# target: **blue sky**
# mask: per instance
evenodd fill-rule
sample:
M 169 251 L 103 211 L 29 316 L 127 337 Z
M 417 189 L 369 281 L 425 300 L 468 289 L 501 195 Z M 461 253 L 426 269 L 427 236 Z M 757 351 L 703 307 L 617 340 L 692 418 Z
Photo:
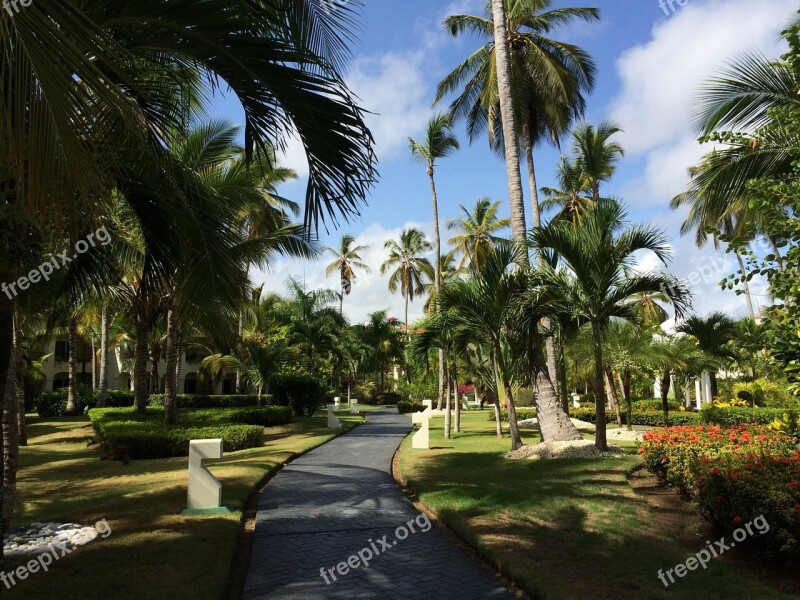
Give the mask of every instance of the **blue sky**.
M 552 33 L 553 37 L 582 46 L 592 54 L 598 65 L 597 87 L 588 100 L 586 120 L 593 123 L 612 118 L 625 132 L 618 137 L 628 153 L 604 193 L 617 197 L 630 207 L 630 220 L 656 224 L 671 236 L 676 259 L 668 270 L 691 281 L 697 313 L 720 309 L 744 315 L 744 300 L 731 292 L 720 292 L 717 282 L 735 269 L 731 259 L 711 248 L 696 249 L 692 237 L 680 238 L 681 214 L 670 211 L 667 202 L 686 187 L 686 169 L 703 153 L 691 128 L 691 103 L 698 86 L 738 53 L 756 50 L 774 58 L 782 52 L 778 34 L 800 4 L 794 0 L 689 0 L 667 16 L 657 0 L 599 0 L 588 2 L 554 0 L 554 6 L 593 6 L 601 9 L 601 22 L 592 24 L 581 23 Z M 410 160 L 407 137 L 420 137 L 435 109 L 431 105 L 436 84 L 481 43 L 470 35 L 454 40 L 442 28 L 442 19 L 449 14 L 481 14 L 485 1 L 366 0 L 364 24 L 346 79 L 365 107 L 375 113 L 367 121 L 376 138 L 381 176 L 360 216 L 320 240 L 333 246 L 342 233 L 351 233 L 370 248 L 364 256 L 374 273 L 357 278 L 352 295 L 345 300 L 345 311 L 354 322 L 362 321 L 370 311 L 387 308 L 399 317 L 402 313 L 402 298 L 390 294 L 378 269 L 384 257 L 383 242 L 411 224 L 432 232 L 431 198 L 424 166 Z M 444 241 L 449 237 L 443 223 L 458 213 L 460 204 L 470 207 L 482 196 L 501 201 L 507 215 L 507 191 L 504 164 L 490 152 L 484 139 L 469 147 L 463 127 L 458 127 L 462 151 L 438 165 L 437 178 Z M 329 261 L 309 262 L 278 260 L 268 272 L 254 276 L 271 291 L 282 292 L 288 276 L 304 279 L 309 287 L 338 287 L 337 278 L 325 279 L 324 266 Z M 568 141 L 561 151 L 545 145 L 536 150 L 538 185 L 551 185 L 560 153 L 568 150 Z M 303 174 L 307 167 L 296 142 L 281 162 L 296 169 L 302 180 L 286 186 L 281 193 L 301 201 L 304 197 Z M 214 112 L 241 124 L 241 110 L 229 99 L 219 99 Z M 411 307 L 412 319 L 422 313 L 422 301 Z M 642 268 L 657 267 L 651 257 L 642 257 Z M 763 294 L 763 286 L 756 283 L 756 294 Z

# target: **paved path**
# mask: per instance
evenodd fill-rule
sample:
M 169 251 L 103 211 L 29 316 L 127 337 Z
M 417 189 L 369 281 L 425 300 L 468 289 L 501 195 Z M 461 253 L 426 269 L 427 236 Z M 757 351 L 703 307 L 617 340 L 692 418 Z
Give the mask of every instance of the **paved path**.
M 499 599 L 508 600 L 512 597 L 496 579 L 483 570 L 435 528 L 423 533 L 429 523 L 404 496 L 390 474 L 393 453 L 411 427 L 409 417 L 381 412 L 368 414 L 369 422 L 292 462 L 270 482 L 259 502 L 253 553 L 243 599 L 342 599 L 363 598 L 394 599 Z M 359 565 L 342 576 L 335 568 L 360 552 L 369 562 L 369 568 Z M 320 573 L 321 568 L 326 569 L 327 583 Z M 410 532 L 409 520 L 414 525 L 415 533 Z M 377 554 L 370 559 L 366 552 Z

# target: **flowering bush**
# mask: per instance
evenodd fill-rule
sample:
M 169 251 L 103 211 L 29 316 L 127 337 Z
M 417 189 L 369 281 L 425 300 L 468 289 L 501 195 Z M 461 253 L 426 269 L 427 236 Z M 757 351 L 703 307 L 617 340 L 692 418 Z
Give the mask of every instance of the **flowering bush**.
M 677 427 L 645 433 L 641 450 L 646 466 L 664 481 L 674 486 L 684 495 L 693 498 L 704 516 L 728 532 L 736 528 L 738 524 L 763 514 L 770 525 L 770 534 L 763 539 L 770 549 L 789 554 L 797 554 L 800 535 L 800 453 L 795 438 L 760 426 L 745 425 L 726 429 L 719 426 Z

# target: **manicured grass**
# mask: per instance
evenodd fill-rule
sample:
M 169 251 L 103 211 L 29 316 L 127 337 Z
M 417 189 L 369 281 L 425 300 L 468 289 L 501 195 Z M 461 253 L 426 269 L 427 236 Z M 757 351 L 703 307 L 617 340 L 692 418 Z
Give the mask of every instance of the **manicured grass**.
M 534 598 L 582 598 L 603 599 L 682 598 L 686 599 L 735 598 L 775 599 L 796 597 L 773 588 L 740 560 L 717 559 L 707 569 L 691 572 L 666 589 L 657 577 L 659 569 L 669 570 L 703 548 L 709 532 L 690 507 L 668 494 L 675 504 L 667 506 L 667 498 L 655 509 L 653 500 L 634 491 L 627 477 L 641 461 L 629 443 L 630 456 L 595 460 L 507 461 L 501 455 L 511 447 L 508 437 L 499 441 L 494 435 L 494 426 L 485 412 L 462 414 L 462 433 L 447 441 L 442 438 L 442 418 L 431 421 L 431 451 L 412 451 L 409 438 L 404 441 L 397 461 L 398 473 L 423 502 L 488 560 L 515 579 Z M 528 431 L 522 433 L 526 444 L 536 440 L 535 433 Z
M 24 525 L 37 521 L 75 522 L 91 524 L 106 517 L 113 531 L 109 538 L 97 540 L 55 562 L 47 573 L 35 573 L 2 595 L 25 600 L 59 598 L 63 600 L 104 598 L 123 599 L 174 599 L 221 598 L 227 583 L 245 501 L 260 481 L 292 456 L 309 450 L 334 438 L 323 418 L 301 418 L 289 425 L 265 429 L 264 446 L 229 454 L 210 469 L 223 485 L 223 502 L 232 510 L 231 514 L 202 517 L 183 517 L 180 513 L 186 504 L 187 458 L 134 461 L 126 467 L 119 462 L 102 460 L 99 449 L 86 447 L 92 430 L 86 418 L 56 418 L 45 420 L 29 418 L 29 446 L 20 452 L 19 499 L 14 518 L 15 525 Z M 339 415 L 348 428 L 364 421 L 360 416 Z M 23 562 L 8 559 L 4 567 L 7 572 Z

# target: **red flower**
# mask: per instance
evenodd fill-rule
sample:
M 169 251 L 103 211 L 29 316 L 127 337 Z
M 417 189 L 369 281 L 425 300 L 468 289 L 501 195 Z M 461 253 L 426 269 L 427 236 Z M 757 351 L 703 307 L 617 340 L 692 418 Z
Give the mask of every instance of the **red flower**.
M 715 468 L 711 470 L 710 473 L 713 476 L 719 476 L 721 473 L 720 469 L 716 468 Z
M 739 525 L 741 524 L 743 520 L 740 516 L 736 516 L 733 520 L 734 524 L 738 526 Z

